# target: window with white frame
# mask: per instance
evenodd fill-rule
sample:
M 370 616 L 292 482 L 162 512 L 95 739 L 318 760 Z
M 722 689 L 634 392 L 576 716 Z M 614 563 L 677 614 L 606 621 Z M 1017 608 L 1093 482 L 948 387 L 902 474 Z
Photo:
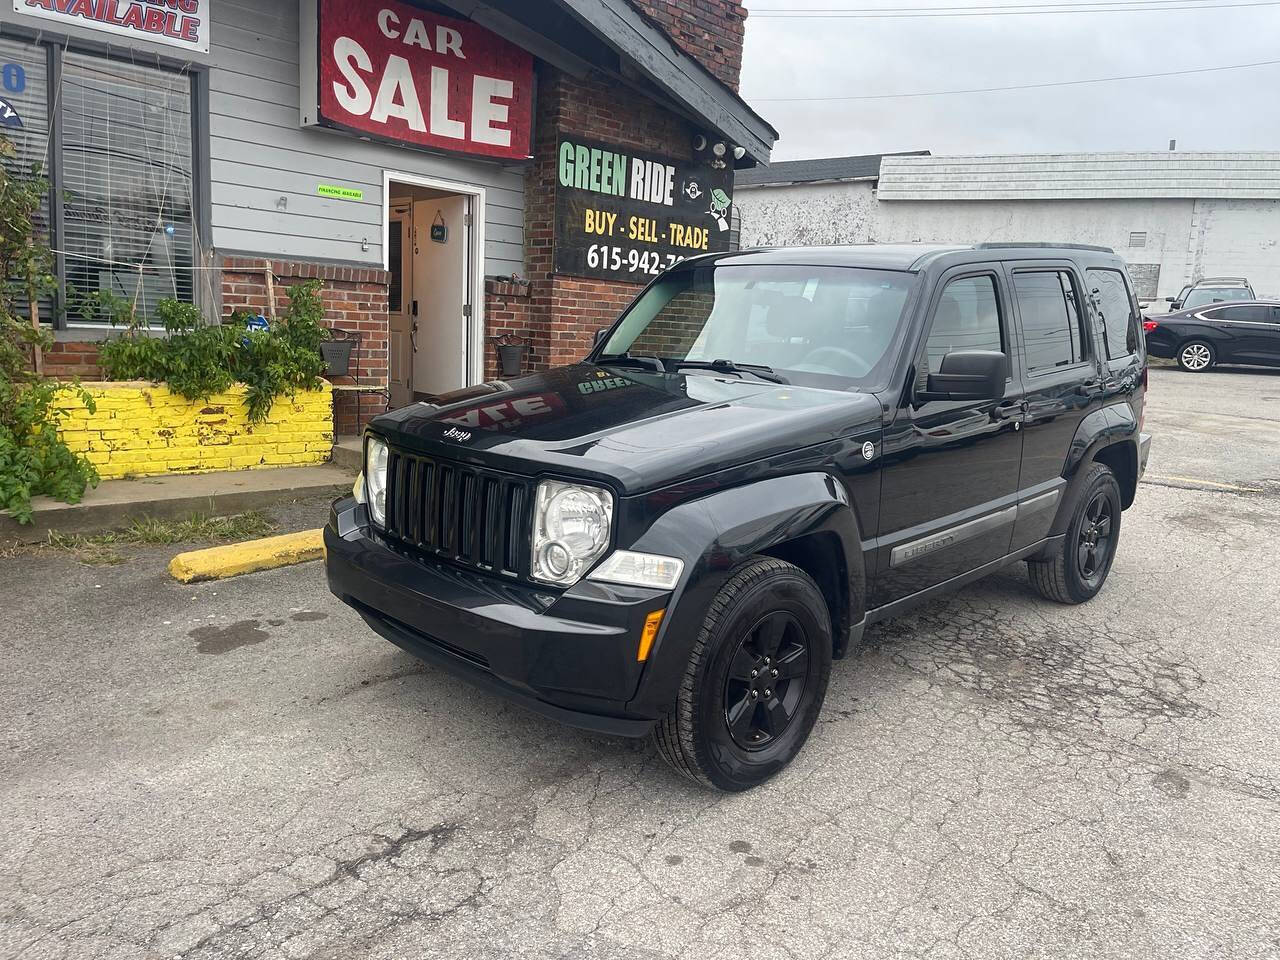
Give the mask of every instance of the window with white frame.
M 40 226 L 56 255 L 59 309 L 49 310 L 54 325 L 106 322 L 106 313 L 89 305 L 101 291 L 130 303 L 140 316 L 151 317 L 158 300 L 169 297 L 189 302 L 194 298 L 198 244 L 192 75 L 187 71 L 82 52 L 51 43 L 39 43 L 8 37 L 0 39 L 0 76 L 22 123 L 0 131 L 14 143 L 14 155 L 4 160 L 14 172 L 30 170 L 35 162 L 51 183 L 47 222 Z M 7 88 L 21 85 L 20 93 Z

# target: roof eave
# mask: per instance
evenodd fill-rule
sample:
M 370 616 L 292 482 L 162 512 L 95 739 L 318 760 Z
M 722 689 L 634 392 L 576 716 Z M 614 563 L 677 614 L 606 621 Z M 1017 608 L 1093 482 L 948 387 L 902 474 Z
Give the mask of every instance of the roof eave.
M 710 127 L 746 150 L 746 155 L 758 163 L 767 164 L 778 133 L 771 125 L 757 114 L 735 93 L 694 58 L 680 50 L 669 37 L 626 0 L 554 0 L 558 5 L 570 13 L 606 44 L 645 73 L 656 87 Z

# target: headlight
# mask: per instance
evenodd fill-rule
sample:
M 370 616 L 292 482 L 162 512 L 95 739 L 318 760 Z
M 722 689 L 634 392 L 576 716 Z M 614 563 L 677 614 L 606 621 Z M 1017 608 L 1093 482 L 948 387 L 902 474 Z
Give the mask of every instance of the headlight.
M 365 494 L 370 515 L 375 524 L 381 526 L 385 524 L 388 456 L 388 449 L 385 442 L 370 435 L 366 441 L 366 460 L 364 473 L 365 481 Z
M 603 488 L 553 481 L 543 481 L 538 487 L 535 501 L 531 572 L 533 579 L 560 586 L 570 586 L 580 578 L 584 571 L 602 555 L 608 547 L 613 509 L 613 495 Z

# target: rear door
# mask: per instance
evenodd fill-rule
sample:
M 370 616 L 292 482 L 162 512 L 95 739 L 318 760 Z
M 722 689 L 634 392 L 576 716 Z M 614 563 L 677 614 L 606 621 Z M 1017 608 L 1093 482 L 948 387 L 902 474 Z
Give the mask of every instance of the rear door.
M 970 350 L 994 350 L 1010 354 L 1014 350 L 1006 282 L 999 263 L 965 265 L 948 271 L 936 284 L 915 363 L 916 377 L 885 430 L 880 525 L 872 606 L 887 604 L 951 579 L 1007 554 L 1013 526 L 1022 448 L 1022 385 L 1011 370 L 1003 398 L 978 401 L 914 401 L 913 392 L 925 386 L 929 371 L 937 372 L 948 352 Z
M 1082 419 L 1103 404 L 1104 381 L 1097 346 L 1086 321 L 1083 278 L 1071 261 L 1037 261 L 1033 263 L 1007 265 L 1022 344 L 1018 367 L 1025 387 L 1026 407 L 1022 467 L 1019 485 L 1019 512 L 1012 543 L 1013 550 L 1035 543 L 1047 534 L 1066 484 L 1063 474 L 1067 456 Z
M 1231 345 L 1230 356 L 1218 358 L 1249 364 L 1270 364 L 1280 358 L 1276 337 L 1280 330 L 1272 321 L 1274 308 L 1268 304 L 1253 303 L 1228 306 L 1213 312 L 1217 315 L 1213 323 L 1226 334 L 1226 339 Z

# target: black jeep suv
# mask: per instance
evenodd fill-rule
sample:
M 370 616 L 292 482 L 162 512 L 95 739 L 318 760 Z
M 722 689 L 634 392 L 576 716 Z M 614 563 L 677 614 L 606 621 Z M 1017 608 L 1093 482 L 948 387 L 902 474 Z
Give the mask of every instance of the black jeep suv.
M 612 734 L 653 737 L 678 772 L 726 791 L 750 788 L 780 770 L 803 746 L 821 709 L 831 668 L 873 623 L 1018 560 L 1027 561 L 1035 590 L 1055 601 L 1078 604 L 1097 594 L 1108 574 L 1149 448 L 1141 427 L 1147 369 L 1136 301 L 1121 258 L 1102 248 L 1039 245 L 875 246 L 766 250 L 705 256 L 684 262 L 652 281 L 582 363 L 438 397 L 376 418 L 365 435 L 365 471 L 353 497 L 335 502 L 325 533 L 329 586 L 381 635 L 419 656 L 566 723 Z

